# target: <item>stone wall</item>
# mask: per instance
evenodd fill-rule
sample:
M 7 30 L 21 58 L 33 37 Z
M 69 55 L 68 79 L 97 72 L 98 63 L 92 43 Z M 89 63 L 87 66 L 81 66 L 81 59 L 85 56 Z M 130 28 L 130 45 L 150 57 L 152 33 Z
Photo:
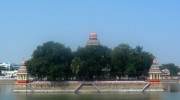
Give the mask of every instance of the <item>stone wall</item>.
M 162 83 L 151 83 L 149 87 L 145 90 L 146 92 L 153 91 L 164 91 Z
M 147 84 L 147 82 L 141 81 L 96 81 L 90 82 L 72 81 L 55 82 L 47 81 L 37 81 L 28 84 L 20 83 L 15 83 L 14 92 L 72 92 L 70 93 L 79 92 L 142 92 L 142 90 Z M 161 83 L 153 83 L 145 90 L 148 91 L 163 91 L 163 87 Z

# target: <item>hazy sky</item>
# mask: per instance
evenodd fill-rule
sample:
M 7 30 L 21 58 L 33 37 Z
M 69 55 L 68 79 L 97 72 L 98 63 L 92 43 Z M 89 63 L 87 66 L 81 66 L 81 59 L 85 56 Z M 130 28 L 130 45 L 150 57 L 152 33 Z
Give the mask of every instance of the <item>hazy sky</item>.
M 78 46 L 85 46 L 85 45 L 93 28 L 97 34 L 101 44 L 105 45 L 112 48 L 116 46 L 121 43 L 126 43 L 133 47 L 138 45 L 143 46 L 144 50 L 152 53 L 156 57 L 160 64 L 165 63 L 174 63 L 180 67 L 180 0 L 112 0 L 11 0 L 0 0 L 0 62 L 9 62 L 20 63 L 24 57 L 26 61 L 31 57 L 32 53 L 38 45 L 51 40 L 62 43 L 70 47 L 74 52 Z

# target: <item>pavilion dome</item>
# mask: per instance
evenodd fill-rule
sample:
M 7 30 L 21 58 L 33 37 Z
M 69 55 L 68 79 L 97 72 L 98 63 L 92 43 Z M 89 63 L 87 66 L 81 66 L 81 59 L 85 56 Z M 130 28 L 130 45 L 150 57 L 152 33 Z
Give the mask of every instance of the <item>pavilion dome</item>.
M 28 73 L 27 69 L 25 65 L 25 63 L 26 62 L 22 61 L 21 65 L 17 73 L 18 74 L 24 73 Z
M 150 68 L 149 73 L 161 73 L 161 71 L 158 64 L 156 58 L 155 60 L 154 58 L 153 63 Z
M 100 45 L 100 43 L 98 39 L 97 38 L 97 34 L 94 32 L 93 31 L 90 35 L 90 36 L 86 44 L 87 45 Z
M 97 36 L 95 32 L 93 32 L 90 34 L 90 38 L 97 38 Z

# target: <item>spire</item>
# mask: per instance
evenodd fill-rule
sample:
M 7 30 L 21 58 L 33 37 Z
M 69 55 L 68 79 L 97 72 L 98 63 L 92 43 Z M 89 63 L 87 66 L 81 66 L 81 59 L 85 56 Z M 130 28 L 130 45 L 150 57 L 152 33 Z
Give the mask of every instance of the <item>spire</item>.
M 90 33 L 90 38 L 97 38 L 97 36 L 95 32 L 93 30 L 91 34 Z
M 95 31 L 96 30 L 92 29 L 92 33 L 95 33 Z
M 23 60 L 21 64 L 24 66 L 25 64 L 24 58 L 23 56 Z
M 153 64 L 156 64 L 157 62 L 157 60 L 155 58 L 153 61 Z
M 100 43 L 98 39 L 97 40 L 97 35 L 94 31 L 93 29 L 88 40 L 86 44 L 87 45 L 100 45 Z

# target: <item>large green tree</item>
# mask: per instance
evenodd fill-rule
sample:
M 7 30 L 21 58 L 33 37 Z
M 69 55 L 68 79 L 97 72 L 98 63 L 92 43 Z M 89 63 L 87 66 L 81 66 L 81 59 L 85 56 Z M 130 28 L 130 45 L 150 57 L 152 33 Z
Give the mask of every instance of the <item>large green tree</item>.
M 135 48 L 130 47 L 128 44 L 121 44 L 119 45 L 113 49 L 112 54 L 111 54 L 113 70 L 112 70 L 115 75 L 122 76 L 126 75 L 131 76 L 147 76 L 148 71 L 152 63 L 154 57 L 151 53 L 143 51 L 143 48 L 140 46 L 138 46 Z
M 112 60 L 112 64 L 113 68 L 112 70 L 115 74 L 116 75 L 120 76 L 125 74 L 124 72 L 126 71 L 126 75 L 129 71 L 133 71 L 135 70 L 134 65 L 130 64 L 130 60 L 132 49 L 128 44 L 121 44 L 119 45 L 113 49 L 111 56 Z M 128 68 L 128 69 L 125 68 L 129 67 Z
M 133 57 L 133 62 L 137 71 L 136 72 L 136 76 L 147 76 L 148 74 L 148 70 L 149 72 L 150 67 L 152 64 L 154 58 L 155 58 L 151 53 L 144 51 L 143 52 L 143 47 L 139 46 L 137 46 L 137 47 L 133 49 L 133 55 L 132 59 Z
M 78 78 L 86 80 L 91 80 L 93 79 L 93 75 L 96 79 L 100 79 L 98 78 L 103 77 L 103 74 L 102 69 L 109 66 L 111 62 L 110 54 L 111 50 L 112 49 L 110 49 L 105 46 L 100 45 L 98 46 L 93 46 L 79 47 L 76 52 L 75 57 L 72 61 L 71 67 L 73 72 Z
M 38 46 L 36 50 L 34 50 L 33 54 L 31 59 L 27 61 L 27 67 L 32 76 L 38 77 L 41 78 L 47 77 L 50 80 L 60 80 L 60 79 L 69 77 L 71 72 L 70 65 L 72 59 L 72 55 L 71 50 L 70 48 L 66 47 L 62 44 L 60 43 L 56 43 L 52 41 L 48 41 L 50 42 L 47 42 L 42 45 Z

